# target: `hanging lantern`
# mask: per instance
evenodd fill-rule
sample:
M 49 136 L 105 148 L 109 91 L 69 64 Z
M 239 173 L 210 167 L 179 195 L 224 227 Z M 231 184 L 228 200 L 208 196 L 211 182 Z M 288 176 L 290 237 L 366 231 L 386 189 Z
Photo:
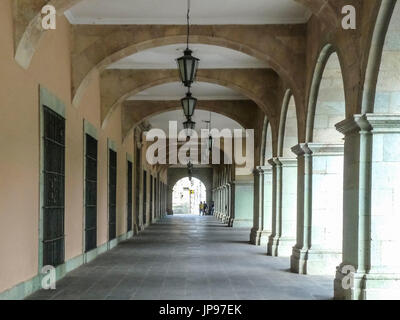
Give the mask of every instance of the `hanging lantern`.
M 192 181 L 193 171 L 193 165 L 189 160 L 188 166 L 187 164 L 188 170 L 188 172 L 189 180 Z
M 195 128 L 196 123 L 192 121 L 190 117 L 183 123 L 183 126 L 186 131 L 187 137 L 190 137 L 192 133 L 192 130 L 196 129 Z
M 181 104 L 186 118 L 190 118 L 194 115 L 195 107 L 196 109 L 197 99 L 193 97 L 192 98 L 192 93 L 189 91 L 187 93 L 185 98 L 181 99 Z
M 181 57 L 177 59 L 177 62 L 179 70 L 180 77 L 182 82 L 186 87 L 190 87 L 195 80 L 199 63 L 200 60 L 197 58 L 192 56 L 192 52 L 191 50 L 187 48 L 184 52 L 184 56 Z
M 191 118 L 188 119 L 188 120 L 183 123 L 184 129 L 188 129 L 193 130 L 195 129 L 195 125 L 196 123 L 191 120 Z
M 209 150 L 211 153 L 213 146 L 213 138 L 211 134 L 210 133 L 208 143 Z
M 211 132 L 211 124 L 212 118 L 212 114 L 210 111 L 210 118 L 207 125 L 208 127 L 209 136 L 208 143 L 209 150 L 210 154 L 212 152 L 213 144 L 213 138 Z
M 195 80 L 198 67 L 200 59 L 192 56 L 192 52 L 189 48 L 190 30 L 190 0 L 188 0 L 187 21 L 187 46 L 183 56 L 177 59 L 177 63 L 181 80 L 186 87 L 190 87 Z

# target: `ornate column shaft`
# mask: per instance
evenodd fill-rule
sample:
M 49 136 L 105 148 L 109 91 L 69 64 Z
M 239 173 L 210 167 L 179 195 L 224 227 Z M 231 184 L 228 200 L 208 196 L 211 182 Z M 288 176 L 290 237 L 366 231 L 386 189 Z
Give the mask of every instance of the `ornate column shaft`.
M 335 283 L 335 299 L 400 299 L 400 259 L 398 258 L 400 250 L 400 151 L 400 114 L 366 114 L 356 116 L 337 125 L 337 129 L 345 134 L 344 215 L 343 261 L 337 269 Z M 354 280 L 349 286 L 349 278 Z

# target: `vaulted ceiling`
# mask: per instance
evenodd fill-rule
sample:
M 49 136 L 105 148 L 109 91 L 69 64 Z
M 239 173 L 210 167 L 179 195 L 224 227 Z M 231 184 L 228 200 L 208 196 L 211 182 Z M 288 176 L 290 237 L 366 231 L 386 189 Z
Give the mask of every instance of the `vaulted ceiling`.
M 111 0 L 86 0 L 79 3 L 66 12 L 66 16 L 72 24 L 186 24 L 186 0 Z M 192 12 L 191 17 L 193 24 L 278 24 L 305 23 L 311 15 L 310 11 L 306 8 L 293 0 L 251 0 L 251 6 L 248 1 L 238 0 L 192 0 L 191 3 Z
M 64 13 L 71 24 L 100 25 L 186 25 L 187 0 L 168 0 L 168 6 L 165 0 L 83 0 Z M 295 24 L 304 23 L 309 19 L 311 13 L 307 8 L 292 0 L 252 0 L 251 7 L 245 0 L 191 0 L 191 24 L 196 25 L 224 25 L 228 24 L 237 25 Z M 193 54 L 201 60 L 200 69 L 269 69 L 268 63 L 239 51 L 216 45 L 193 43 L 191 47 Z M 111 64 L 106 69 L 159 70 L 176 69 L 176 60 L 187 46 L 184 42 L 170 45 L 165 45 L 137 52 Z M 149 101 L 177 101 L 185 95 L 186 90 L 178 81 L 154 86 L 129 96 L 126 100 Z M 203 82 L 194 83 L 192 92 L 200 100 L 245 100 L 250 98 L 237 91 L 214 83 Z M 158 114 L 147 120 L 154 127 L 161 127 L 170 120 L 183 120 L 183 116 L 177 111 L 168 111 L 163 114 Z M 237 122 L 217 113 L 213 113 L 213 127 L 220 128 L 228 127 L 233 129 L 241 127 Z M 209 118 L 209 112 L 200 110 L 196 115 L 197 126 L 201 126 L 202 121 Z

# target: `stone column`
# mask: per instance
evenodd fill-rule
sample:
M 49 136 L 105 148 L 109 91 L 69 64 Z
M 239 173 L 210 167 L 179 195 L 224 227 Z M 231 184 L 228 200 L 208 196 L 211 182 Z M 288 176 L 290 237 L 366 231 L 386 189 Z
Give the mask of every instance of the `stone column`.
M 222 214 L 222 190 L 220 185 L 218 188 L 219 207 L 218 212 L 218 216 L 219 220 L 221 220 Z
M 277 216 L 279 220 L 275 242 L 272 248 L 272 255 L 283 257 L 289 257 L 292 253 L 293 247 L 296 243 L 296 231 L 297 209 L 297 159 L 286 159 L 280 158 L 274 160 L 277 168 L 277 191 L 282 193 L 277 196 Z
M 253 223 L 253 227 L 250 233 L 250 243 L 259 246 L 263 229 L 264 221 L 264 212 L 263 214 L 264 208 L 264 186 L 263 171 L 261 167 L 257 167 L 253 172 L 254 178 L 254 202 Z
M 345 134 L 344 208 L 343 223 L 344 228 L 343 251 L 343 261 L 337 269 L 335 283 L 335 299 L 400 299 L 400 261 L 399 257 L 400 247 L 400 147 L 400 114 L 366 114 L 356 116 L 338 124 L 337 129 Z M 344 286 L 349 283 L 348 278 L 354 278 L 354 285 Z
M 235 216 L 235 186 L 234 182 L 230 182 L 232 183 L 229 183 L 229 198 L 230 214 L 230 218 L 228 226 L 231 227 L 233 227 Z
M 218 216 L 217 216 L 220 221 L 222 213 L 221 208 L 222 199 L 221 194 L 221 188 L 219 185 L 218 190 Z
M 232 215 L 231 210 L 232 209 L 231 204 L 231 185 L 229 182 L 227 185 L 227 201 L 228 207 L 227 218 L 227 222 L 226 222 L 229 228 L 231 225 L 231 219 Z
M 280 211 L 278 214 L 278 208 L 281 208 L 280 202 L 281 204 L 281 196 L 280 183 L 278 186 L 278 180 L 277 176 L 280 175 L 280 166 L 279 169 L 276 163 L 274 158 L 267 161 L 271 165 L 272 171 L 272 197 L 271 195 L 272 201 L 272 225 L 271 234 L 268 240 L 267 249 L 267 254 L 271 256 L 276 256 L 276 252 L 275 250 L 280 234 Z
M 269 239 L 272 233 L 272 198 L 273 194 L 272 183 L 273 182 L 272 175 L 272 167 L 268 166 L 269 167 L 262 167 L 263 173 L 263 182 L 264 180 L 263 186 L 264 192 L 263 196 L 264 200 L 263 202 L 264 206 L 263 211 L 263 229 L 260 240 L 260 245 L 267 247 Z
M 229 196 L 228 189 L 228 185 L 227 183 L 224 187 L 224 215 L 225 213 L 224 219 L 224 223 L 228 224 L 229 222 Z
M 298 235 L 291 259 L 291 270 L 296 273 L 316 275 L 328 275 L 333 273 L 336 265 L 340 262 L 341 256 L 342 234 L 342 214 L 343 208 L 342 204 L 343 194 L 343 144 L 325 144 L 309 143 L 296 146 L 292 149 L 298 155 L 299 169 L 299 191 L 298 214 Z
M 282 165 L 282 227 L 282 231 L 281 238 L 279 242 L 279 255 L 289 257 L 291 256 L 293 248 L 296 244 L 297 211 L 297 159 L 284 159 L 280 158 L 279 160 Z
M 221 214 L 220 218 L 221 222 L 224 222 L 225 213 L 224 202 L 225 201 L 224 196 L 224 186 L 222 186 L 220 187 L 221 197 L 221 207 L 220 212 L 221 210 Z
M 245 181 L 235 181 L 234 184 L 235 185 L 234 192 L 234 219 L 233 228 L 251 228 L 253 225 L 253 204 L 254 180 L 247 180 Z
M 219 191 L 218 186 L 215 191 L 216 196 L 215 209 L 215 216 L 218 220 L 219 216 Z
M 212 193 L 212 200 L 214 203 L 215 206 L 215 191 L 213 188 Z M 215 211 L 215 208 L 214 209 Z

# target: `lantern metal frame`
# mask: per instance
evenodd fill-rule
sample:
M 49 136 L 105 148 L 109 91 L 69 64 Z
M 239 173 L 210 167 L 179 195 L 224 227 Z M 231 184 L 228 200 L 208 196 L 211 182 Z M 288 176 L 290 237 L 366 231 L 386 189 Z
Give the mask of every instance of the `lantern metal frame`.
M 196 122 L 193 122 L 191 118 L 190 117 L 186 119 L 188 120 L 184 122 L 183 121 L 183 126 L 186 131 L 187 137 L 190 138 L 193 130 L 195 129 Z
M 193 122 L 191 118 L 187 118 L 187 121 L 183 122 L 183 126 L 185 130 L 189 130 L 187 129 L 194 130 L 195 128 L 196 122 Z
M 200 60 L 192 55 L 192 51 L 188 48 L 184 51 L 184 55 L 176 60 L 178 66 L 180 78 L 185 87 L 191 87 L 196 78 L 198 68 Z
M 191 92 L 189 90 L 184 98 L 181 99 L 181 104 L 184 114 L 186 118 L 192 118 L 194 114 L 198 100 L 197 98 L 193 97 Z

